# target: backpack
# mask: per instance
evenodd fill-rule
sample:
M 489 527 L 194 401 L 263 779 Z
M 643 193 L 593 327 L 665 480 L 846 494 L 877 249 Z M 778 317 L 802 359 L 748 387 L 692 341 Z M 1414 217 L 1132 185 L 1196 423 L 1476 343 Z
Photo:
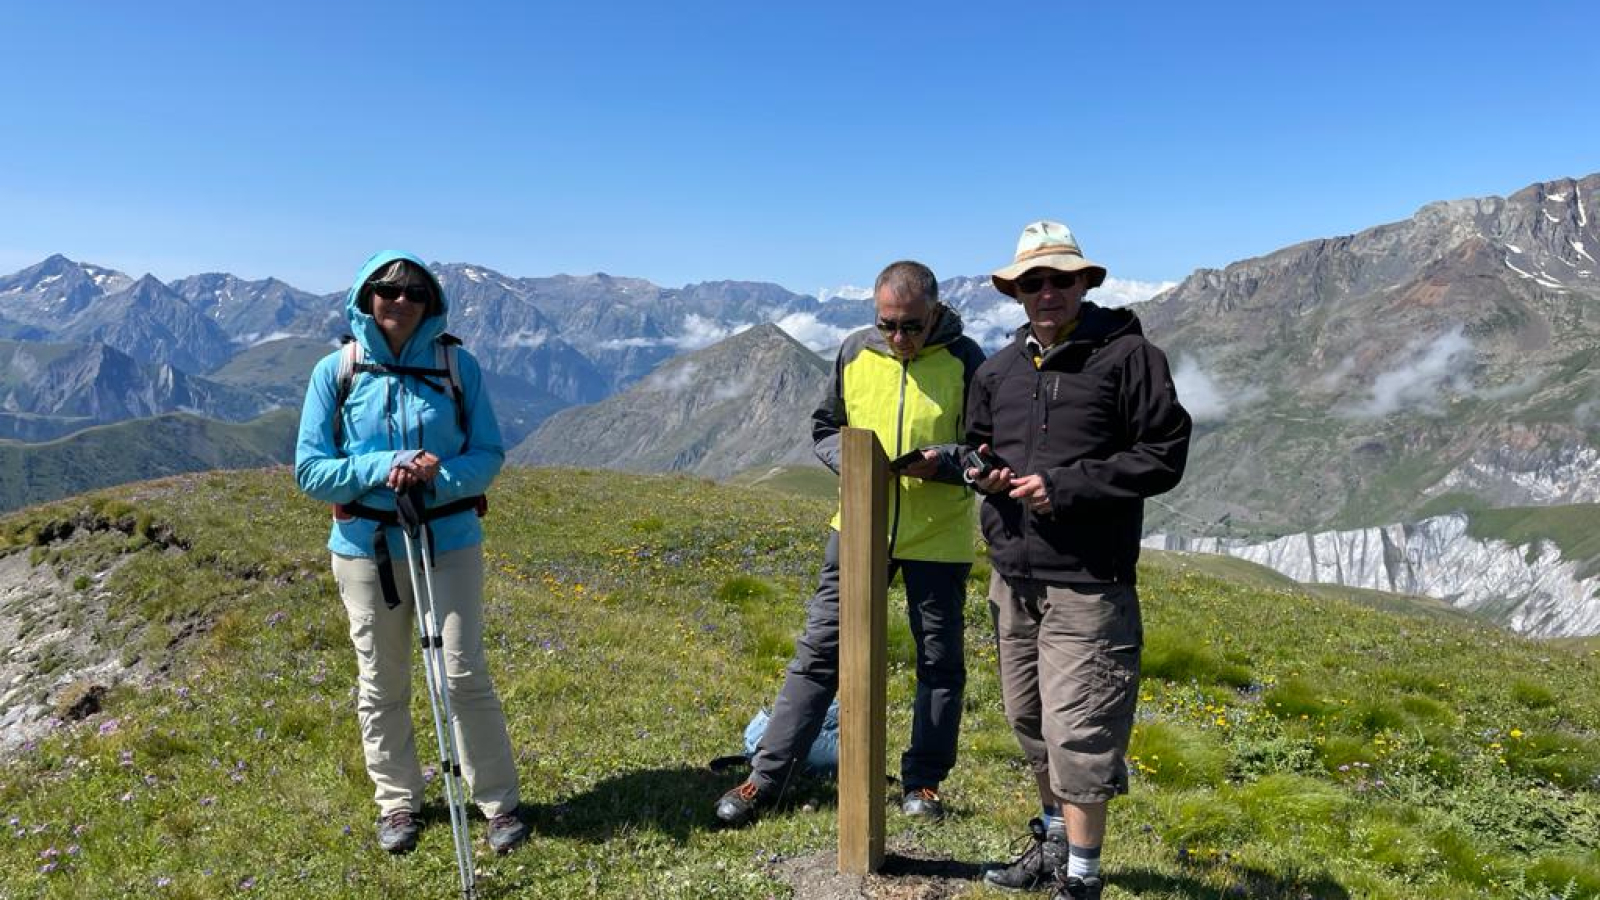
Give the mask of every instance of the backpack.
M 342 411 L 358 374 L 367 373 L 413 375 L 433 389 L 442 391 L 446 388 L 431 379 L 443 376 L 454 401 L 458 426 L 463 435 L 462 451 L 470 444 L 470 417 L 467 409 L 458 366 L 457 349 L 463 342 L 457 337 L 444 333 L 435 342 L 437 367 L 429 368 L 374 363 L 369 359 L 363 346 L 351 334 L 342 336 L 333 413 L 334 447 L 340 450 L 342 442 Z

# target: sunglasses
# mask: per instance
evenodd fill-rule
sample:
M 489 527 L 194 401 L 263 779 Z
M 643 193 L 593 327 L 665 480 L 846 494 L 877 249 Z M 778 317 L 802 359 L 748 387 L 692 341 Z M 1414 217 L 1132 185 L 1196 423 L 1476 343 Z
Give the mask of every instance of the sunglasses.
M 924 320 L 910 319 L 897 321 L 881 319 L 875 324 L 879 331 L 886 335 L 890 335 L 897 332 L 907 337 L 915 337 L 923 332 L 925 325 Z
M 1027 294 L 1034 294 L 1042 290 L 1046 282 L 1055 289 L 1060 290 L 1069 289 L 1077 283 L 1079 278 L 1079 272 L 1054 272 L 1047 276 L 1027 276 L 1017 279 L 1015 284 L 1019 292 Z
M 385 284 L 375 284 L 371 286 L 374 295 L 388 302 L 394 302 L 403 297 L 412 302 L 426 305 L 432 302 L 432 291 L 425 286 L 419 285 Z

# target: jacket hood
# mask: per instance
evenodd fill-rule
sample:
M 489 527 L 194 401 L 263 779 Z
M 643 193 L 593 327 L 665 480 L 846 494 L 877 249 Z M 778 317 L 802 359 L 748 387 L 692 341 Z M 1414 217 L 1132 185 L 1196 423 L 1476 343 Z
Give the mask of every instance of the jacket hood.
M 950 344 L 963 335 L 963 322 L 958 311 L 949 306 L 941 306 L 942 311 L 938 318 L 933 331 L 923 345 L 923 351 Z M 884 355 L 893 355 L 887 340 L 875 324 L 867 329 L 866 346 L 874 351 Z
M 1104 343 L 1121 336 L 1128 335 L 1143 336 L 1142 327 L 1136 315 L 1130 310 L 1123 308 L 1112 309 L 1099 306 L 1085 300 L 1081 305 L 1077 325 L 1068 339 L 1068 343 Z M 1014 334 L 1014 344 L 1024 350 L 1031 333 L 1031 324 L 1023 323 Z
M 346 297 L 346 311 L 351 333 L 363 347 L 369 358 L 380 362 L 403 363 L 405 359 L 395 359 L 373 316 L 359 308 L 360 289 L 376 271 L 398 260 L 411 262 L 427 275 L 432 283 L 439 302 L 438 311 L 424 317 L 402 351 L 402 357 L 410 357 L 417 353 L 419 348 L 429 348 L 446 330 L 449 301 L 438 279 L 421 259 L 411 254 L 398 251 L 381 251 L 369 258 L 359 271 Z

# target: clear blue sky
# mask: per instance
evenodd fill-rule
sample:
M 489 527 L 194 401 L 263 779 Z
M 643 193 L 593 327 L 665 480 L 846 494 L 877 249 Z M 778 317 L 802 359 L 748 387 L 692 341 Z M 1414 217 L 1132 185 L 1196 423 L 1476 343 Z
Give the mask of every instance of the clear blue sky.
M 1600 116 L 1592 61 L 1600 2 L 1094 3 L 1071 0 L 970 3 L 628 3 L 554 4 L 136 3 L 0 0 L 0 274 L 54 254 L 169 279 L 205 271 L 280 277 L 311 291 L 340 290 L 372 249 L 399 245 L 433 260 L 480 263 L 516 276 L 609 271 L 672 285 L 722 278 L 773 281 L 798 291 L 869 282 L 885 262 L 908 256 L 929 262 L 941 276 L 982 274 L 1008 261 L 1020 226 L 1040 216 L 1065 220 L 1114 276 L 1154 281 L 1409 216 L 1426 201 L 1511 192 L 1531 182 L 1600 171 Z

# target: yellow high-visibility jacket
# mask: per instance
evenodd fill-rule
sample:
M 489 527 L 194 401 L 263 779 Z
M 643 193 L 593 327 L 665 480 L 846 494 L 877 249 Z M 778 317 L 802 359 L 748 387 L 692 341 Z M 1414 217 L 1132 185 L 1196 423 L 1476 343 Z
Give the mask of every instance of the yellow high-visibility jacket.
M 934 448 L 940 452 L 938 473 L 931 479 L 892 476 L 889 510 L 889 556 L 896 559 L 970 563 L 974 559 L 975 525 L 973 497 L 962 476 L 961 459 L 967 388 L 984 357 L 979 345 L 962 334 L 962 322 L 955 310 L 943 306 L 928 339 L 915 359 L 898 360 L 875 327 L 852 333 L 841 346 L 826 395 L 813 414 L 813 437 L 816 456 L 835 473 L 839 472 L 840 431 L 845 426 L 872 429 L 890 460 L 918 448 Z M 836 512 L 831 525 L 837 530 L 840 519 Z

